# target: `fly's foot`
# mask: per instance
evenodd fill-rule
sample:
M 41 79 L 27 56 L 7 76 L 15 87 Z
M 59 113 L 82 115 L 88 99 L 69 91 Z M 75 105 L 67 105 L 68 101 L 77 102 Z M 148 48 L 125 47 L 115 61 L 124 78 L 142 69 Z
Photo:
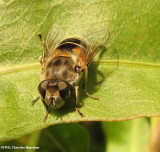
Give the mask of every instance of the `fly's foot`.
M 39 96 L 31 102 L 31 105 L 34 105 L 40 98 L 40 96 Z
M 78 112 L 81 117 L 85 117 L 86 116 L 82 113 L 80 111 L 78 107 L 75 107 L 76 111 Z
M 45 123 L 48 117 L 48 111 L 46 111 L 46 114 L 43 120 Z
M 85 90 L 84 90 L 87 96 L 95 100 L 99 100 L 99 98 L 95 97 L 94 97 L 91 95 Z

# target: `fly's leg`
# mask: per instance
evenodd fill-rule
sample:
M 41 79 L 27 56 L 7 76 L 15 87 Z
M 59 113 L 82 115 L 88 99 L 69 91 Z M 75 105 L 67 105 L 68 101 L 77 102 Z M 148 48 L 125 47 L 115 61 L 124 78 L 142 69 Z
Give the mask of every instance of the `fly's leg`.
M 45 102 L 43 98 L 42 101 L 46 109 L 46 114 L 44 118 L 44 121 L 46 121 L 48 117 L 49 109 L 49 107 Z
M 30 103 L 33 105 L 40 99 L 40 96 L 39 96 Z
M 80 117 L 84 117 L 83 113 L 81 113 L 79 108 L 78 107 L 78 100 L 79 96 L 78 95 L 79 91 L 77 90 L 79 90 L 79 86 L 75 86 L 75 93 L 76 97 L 75 106 L 76 111 L 82 116 Z
M 46 114 L 44 118 L 44 120 L 45 122 L 48 116 L 48 111 L 49 107 L 48 106 L 45 102 L 43 98 L 42 101 L 46 109 Z M 33 105 L 40 99 L 40 96 L 39 96 L 30 103 Z
M 38 60 L 42 66 L 43 69 L 45 63 L 45 59 L 49 56 L 49 51 L 48 47 L 45 42 L 43 38 L 41 33 L 38 33 L 37 35 L 40 39 L 44 49 L 42 55 L 43 56 L 40 56 Z
M 46 57 L 44 56 L 49 54 L 49 50 L 48 47 L 45 42 L 43 38 L 41 33 L 38 33 L 37 36 L 39 37 L 44 48 L 43 56 Z
M 89 67 L 85 66 L 85 76 L 83 85 L 82 89 L 84 90 L 86 95 L 91 98 L 95 100 L 99 100 L 99 98 L 95 97 L 94 97 L 87 92 L 85 88 L 87 82 L 88 74 L 88 68 Z

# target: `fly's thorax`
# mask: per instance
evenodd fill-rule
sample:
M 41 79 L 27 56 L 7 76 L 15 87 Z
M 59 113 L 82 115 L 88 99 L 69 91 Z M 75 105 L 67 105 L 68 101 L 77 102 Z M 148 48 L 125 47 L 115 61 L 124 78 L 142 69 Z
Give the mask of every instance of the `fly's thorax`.
M 60 80 L 45 80 L 43 81 L 39 84 L 38 89 L 43 101 L 49 106 L 53 107 L 51 108 L 57 109 L 63 106 L 67 98 L 68 99 L 71 95 L 71 91 L 72 93 L 73 88 L 68 82 Z
M 76 65 L 77 67 L 76 62 L 77 56 L 72 53 L 73 54 L 69 56 L 71 57 L 66 57 L 60 56 L 62 57 L 52 58 L 48 59 L 48 60 L 41 74 L 41 80 L 56 79 L 63 80 L 69 82 L 70 84 L 74 84 L 74 83 L 78 82 L 81 77 L 81 73 L 78 73 L 75 69 Z

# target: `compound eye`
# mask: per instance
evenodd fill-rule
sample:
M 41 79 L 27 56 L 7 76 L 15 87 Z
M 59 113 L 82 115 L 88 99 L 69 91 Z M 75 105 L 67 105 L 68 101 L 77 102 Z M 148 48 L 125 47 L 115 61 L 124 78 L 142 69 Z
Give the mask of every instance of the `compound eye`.
M 59 90 L 63 90 L 67 88 L 67 84 L 64 82 L 60 81 L 59 83 L 58 81 L 58 86 Z
M 46 80 L 44 81 L 42 81 L 39 86 L 40 88 L 46 90 L 48 83 L 48 81 Z
M 60 81 L 59 83 L 58 81 L 58 86 L 61 98 L 64 100 L 65 100 L 71 96 L 71 93 L 73 88 L 69 83 L 64 81 Z
M 48 83 L 48 81 L 46 80 L 44 81 L 43 81 L 39 84 L 38 89 L 39 92 L 44 99 L 45 97 L 46 90 Z

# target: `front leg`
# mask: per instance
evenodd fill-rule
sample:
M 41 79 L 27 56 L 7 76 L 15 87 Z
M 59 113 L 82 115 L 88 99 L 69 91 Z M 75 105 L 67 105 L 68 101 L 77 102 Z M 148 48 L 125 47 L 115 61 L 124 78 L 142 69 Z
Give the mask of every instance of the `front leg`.
M 30 103 L 33 105 L 40 99 L 40 96 L 39 96 Z
M 77 90 L 79 90 L 79 86 L 75 86 L 75 96 L 76 94 L 75 107 L 76 111 L 82 116 L 80 117 L 84 117 L 83 113 L 81 113 L 78 107 L 78 100 L 79 96 L 78 95 L 79 91 Z
M 39 57 L 38 60 L 42 66 L 42 70 L 43 69 L 47 58 L 48 58 L 49 54 L 49 50 L 47 45 L 44 40 L 41 33 L 38 33 L 37 35 L 40 39 L 44 49 L 43 50 L 42 56 Z
M 42 101 L 46 109 L 46 116 L 45 114 L 44 121 L 46 121 L 47 120 L 49 111 L 49 107 L 46 103 L 44 99 L 42 99 Z
M 44 118 L 44 120 L 45 122 L 48 116 L 49 111 L 48 113 L 49 106 L 45 103 L 44 99 L 43 98 L 42 101 L 44 105 L 46 110 L 46 114 Z M 33 105 L 40 99 L 40 96 L 39 96 L 30 103 Z
M 98 100 L 100 99 L 96 97 L 94 97 L 87 92 L 85 88 L 87 82 L 88 74 L 88 67 L 86 65 L 84 71 L 85 69 L 85 76 L 83 86 L 82 88 L 85 92 L 87 96 L 93 99 Z

